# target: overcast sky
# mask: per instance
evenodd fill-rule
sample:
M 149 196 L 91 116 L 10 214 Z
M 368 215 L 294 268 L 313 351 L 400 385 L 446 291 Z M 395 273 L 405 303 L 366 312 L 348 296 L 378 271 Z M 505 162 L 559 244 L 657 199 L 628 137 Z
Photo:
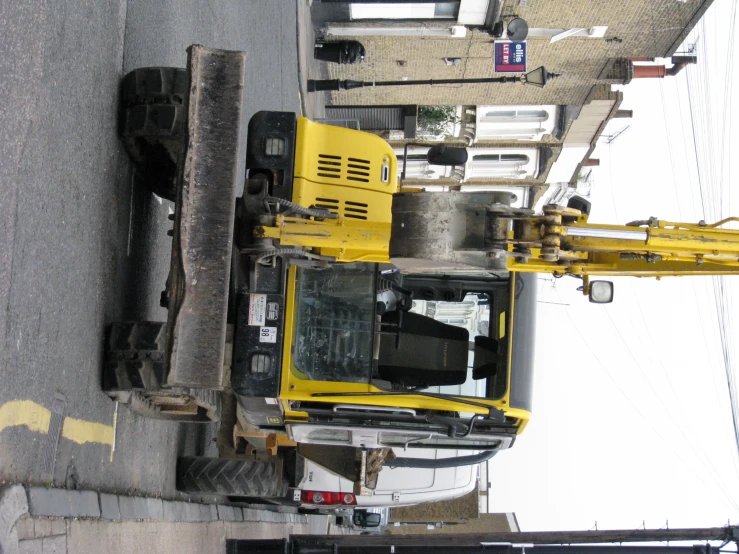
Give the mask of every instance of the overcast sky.
M 593 306 L 576 289 L 575 279 L 561 279 L 554 284 L 543 275 L 540 282 L 534 411 L 532 422 L 513 448 L 491 460 L 491 511 L 514 511 L 523 530 L 590 529 L 597 523 L 599 529 L 648 527 L 715 526 L 739 522 L 739 467 L 722 356 L 716 295 L 712 278 L 617 279 L 614 304 Z M 699 62 L 672 79 L 635 81 L 624 88 L 623 109 L 634 109 L 633 120 L 616 119 L 606 131 L 611 135 L 630 124 L 630 128 L 608 146 L 603 140 L 594 154 L 602 163 L 593 173 L 591 222 L 618 223 L 655 216 L 665 220 L 694 222 L 739 214 L 739 194 L 730 195 L 737 179 L 737 116 L 730 111 L 735 102 L 739 113 L 739 88 L 726 87 L 726 77 L 733 77 L 732 0 L 716 0 L 684 47 L 695 44 Z M 725 305 L 728 325 L 738 308 L 732 294 L 739 280 L 726 277 Z M 739 339 L 728 327 L 730 354 Z M 696 127 L 691 125 L 691 104 Z

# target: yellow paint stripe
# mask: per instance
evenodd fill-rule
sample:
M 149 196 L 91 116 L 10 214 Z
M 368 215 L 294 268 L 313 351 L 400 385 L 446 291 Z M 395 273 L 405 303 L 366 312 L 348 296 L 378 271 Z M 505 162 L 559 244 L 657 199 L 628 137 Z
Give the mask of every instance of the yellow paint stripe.
M 98 443 L 112 446 L 113 442 L 113 426 L 107 425 L 94 422 L 90 422 L 69 417 L 64 420 L 62 432 L 62 437 L 79 444 L 92 443 Z
M 32 431 L 47 434 L 49 430 L 51 415 L 50 410 L 39 404 L 28 400 L 17 400 L 8 402 L 0 406 L 0 432 L 9 427 L 25 426 Z M 96 443 L 112 446 L 114 437 L 113 426 L 66 417 L 63 424 L 62 437 L 79 444 Z
M 51 417 L 51 412 L 46 408 L 34 402 L 26 400 L 17 400 L 15 401 L 10 401 L 0 406 L 0 432 L 9 427 L 24 426 L 35 432 L 48 433 Z

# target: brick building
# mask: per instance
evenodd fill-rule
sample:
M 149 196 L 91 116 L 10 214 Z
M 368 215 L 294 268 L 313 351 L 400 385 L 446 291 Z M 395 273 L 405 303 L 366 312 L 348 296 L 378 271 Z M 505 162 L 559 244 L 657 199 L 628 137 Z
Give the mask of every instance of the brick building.
M 494 61 L 495 41 L 506 40 L 505 28 L 514 17 L 527 22 L 527 71 L 542 66 L 562 75 L 541 88 L 513 83 L 364 88 L 326 93 L 327 111 L 336 106 L 410 106 L 457 105 L 458 119 L 454 135 L 444 140 L 469 146 L 470 162 L 457 173 L 436 174 L 428 168 L 419 170 L 407 184 L 415 186 L 433 184 L 428 191 L 477 187 L 517 191 L 521 205 L 533 206 L 538 202 L 556 200 L 575 188 L 581 167 L 586 164 L 606 124 L 614 117 L 628 115 L 620 110 L 623 94 L 610 88 L 640 77 L 668 77 L 695 59 L 675 54 L 685 38 L 713 0 L 515 0 L 401 1 L 396 0 L 343 2 L 314 0 L 312 10 L 317 36 L 326 41 L 356 39 L 366 47 L 366 61 L 355 65 L 323 64 L 323 78 L 367 81 L 476 78 L 497 76 Z M 386 135 L 399 152 L 409 134 L 397 133 Z M 530 132 L 516 134 L 521 122 L 536 123 Z M 666 65 L 653 59 L 673 57 Z M 545 118 L 532 121 L 539 111 Z
M 548 105 L 583 105 L 594 86 L 605 83 L 625 83 L 631 79 L 630 63 L 617 63 L 632 58 L 671 57 L 710 4 L 711 0 L 513 0 L 493 2 L 488 7 L 497 5 L 499 14 L 491 18 L 505 21 L 515 16 L 525 19 L 529 27 L 527 42 L 529 70 L 541 65 L 562 76 L 541 89 L 510 84 L 474 84 L 442 86 L 369 88 L 331 93 L 328 104 L 379 105 L 417 104 L 422 105 L 457 104 L 480 105 L 513 104 Z M 456 79 L 495 76 L 493 51 L 495 39 L 485 30 L 469 24 L 464 34 L 420 36 L 372 35 L 372 28 L 383 34 L 393 28 L 403 29 L 422 28 L 427 32 L 461 27 L 454 18 L 402 19 L 357 19 L 350 21 L 326 21 L 332 13 L 326 7 L 362 6 L 361 2 L 314 2 L 314 10 L 323 12 L 317 23 L 326 40 L 337 40 L 337 31 L 342 30 L 341 38 L 357 38 L 365 46 L 367 53 L 365 63 L 353 65 L 328 64 L 327 71 L 328 78 L 366 80 Z M 551 42 L 557 31 L 581 29 L 580 33 Z M 351 17 L 351 11 L 335 9 L 335 16 Z M 394 13 L 387 7 L 401 3 L 384 4 L 382 12 L 390 16 Z M 460 59 L 456 65 L 448 65 L 445 59 Z M 464 2 L 442 2 L 463 7 Z

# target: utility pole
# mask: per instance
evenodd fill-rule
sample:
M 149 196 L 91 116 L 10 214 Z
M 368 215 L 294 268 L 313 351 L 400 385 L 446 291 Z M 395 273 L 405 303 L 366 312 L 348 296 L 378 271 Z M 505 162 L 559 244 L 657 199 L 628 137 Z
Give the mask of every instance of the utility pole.
M 728 526 L 711 528 L 565 531 L 553 532 L 523 532 L 451 534 L 387 535 L 366 536 L 352 535 L 291 535 L 289 539 L 270 541 L 229 541 L 227 552 L 233 554 L 439 554 L 524 554 L 524 550 L 536 551 L 538 547 L 513 547 L 514 544 L 550 545 L 545 548 L 539 546 L 540 554 L 559 552 L 580 551 L 584 554 L 607 552 L 615 554 L 645 554 L 651 552 L 655 554 L 701 552 L 705 554 L 713 554 L 718 550 L 710 546 L 686 547 L 627 547 L 609 546 L 600 548 L 576 547 L 572 545 L 636 542 L 664 542 L 687 541 L 694 543 L 712 541 L 739 542 L 739 527 Z M 551 545 L 570 545 L 563 550 Z

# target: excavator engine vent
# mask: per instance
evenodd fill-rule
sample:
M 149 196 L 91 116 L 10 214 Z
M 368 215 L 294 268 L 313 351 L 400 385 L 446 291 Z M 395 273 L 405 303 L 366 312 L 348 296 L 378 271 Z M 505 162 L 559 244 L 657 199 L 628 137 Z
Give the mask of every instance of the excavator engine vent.
M 348 157 L 345 163 L 341 156 L 326 154 L 319 154 L 317 162 L 318 176 L 333 179 L 339 179 L 343 178 L 349 181 L 370 183 L 371 165 L 370 160 Z

